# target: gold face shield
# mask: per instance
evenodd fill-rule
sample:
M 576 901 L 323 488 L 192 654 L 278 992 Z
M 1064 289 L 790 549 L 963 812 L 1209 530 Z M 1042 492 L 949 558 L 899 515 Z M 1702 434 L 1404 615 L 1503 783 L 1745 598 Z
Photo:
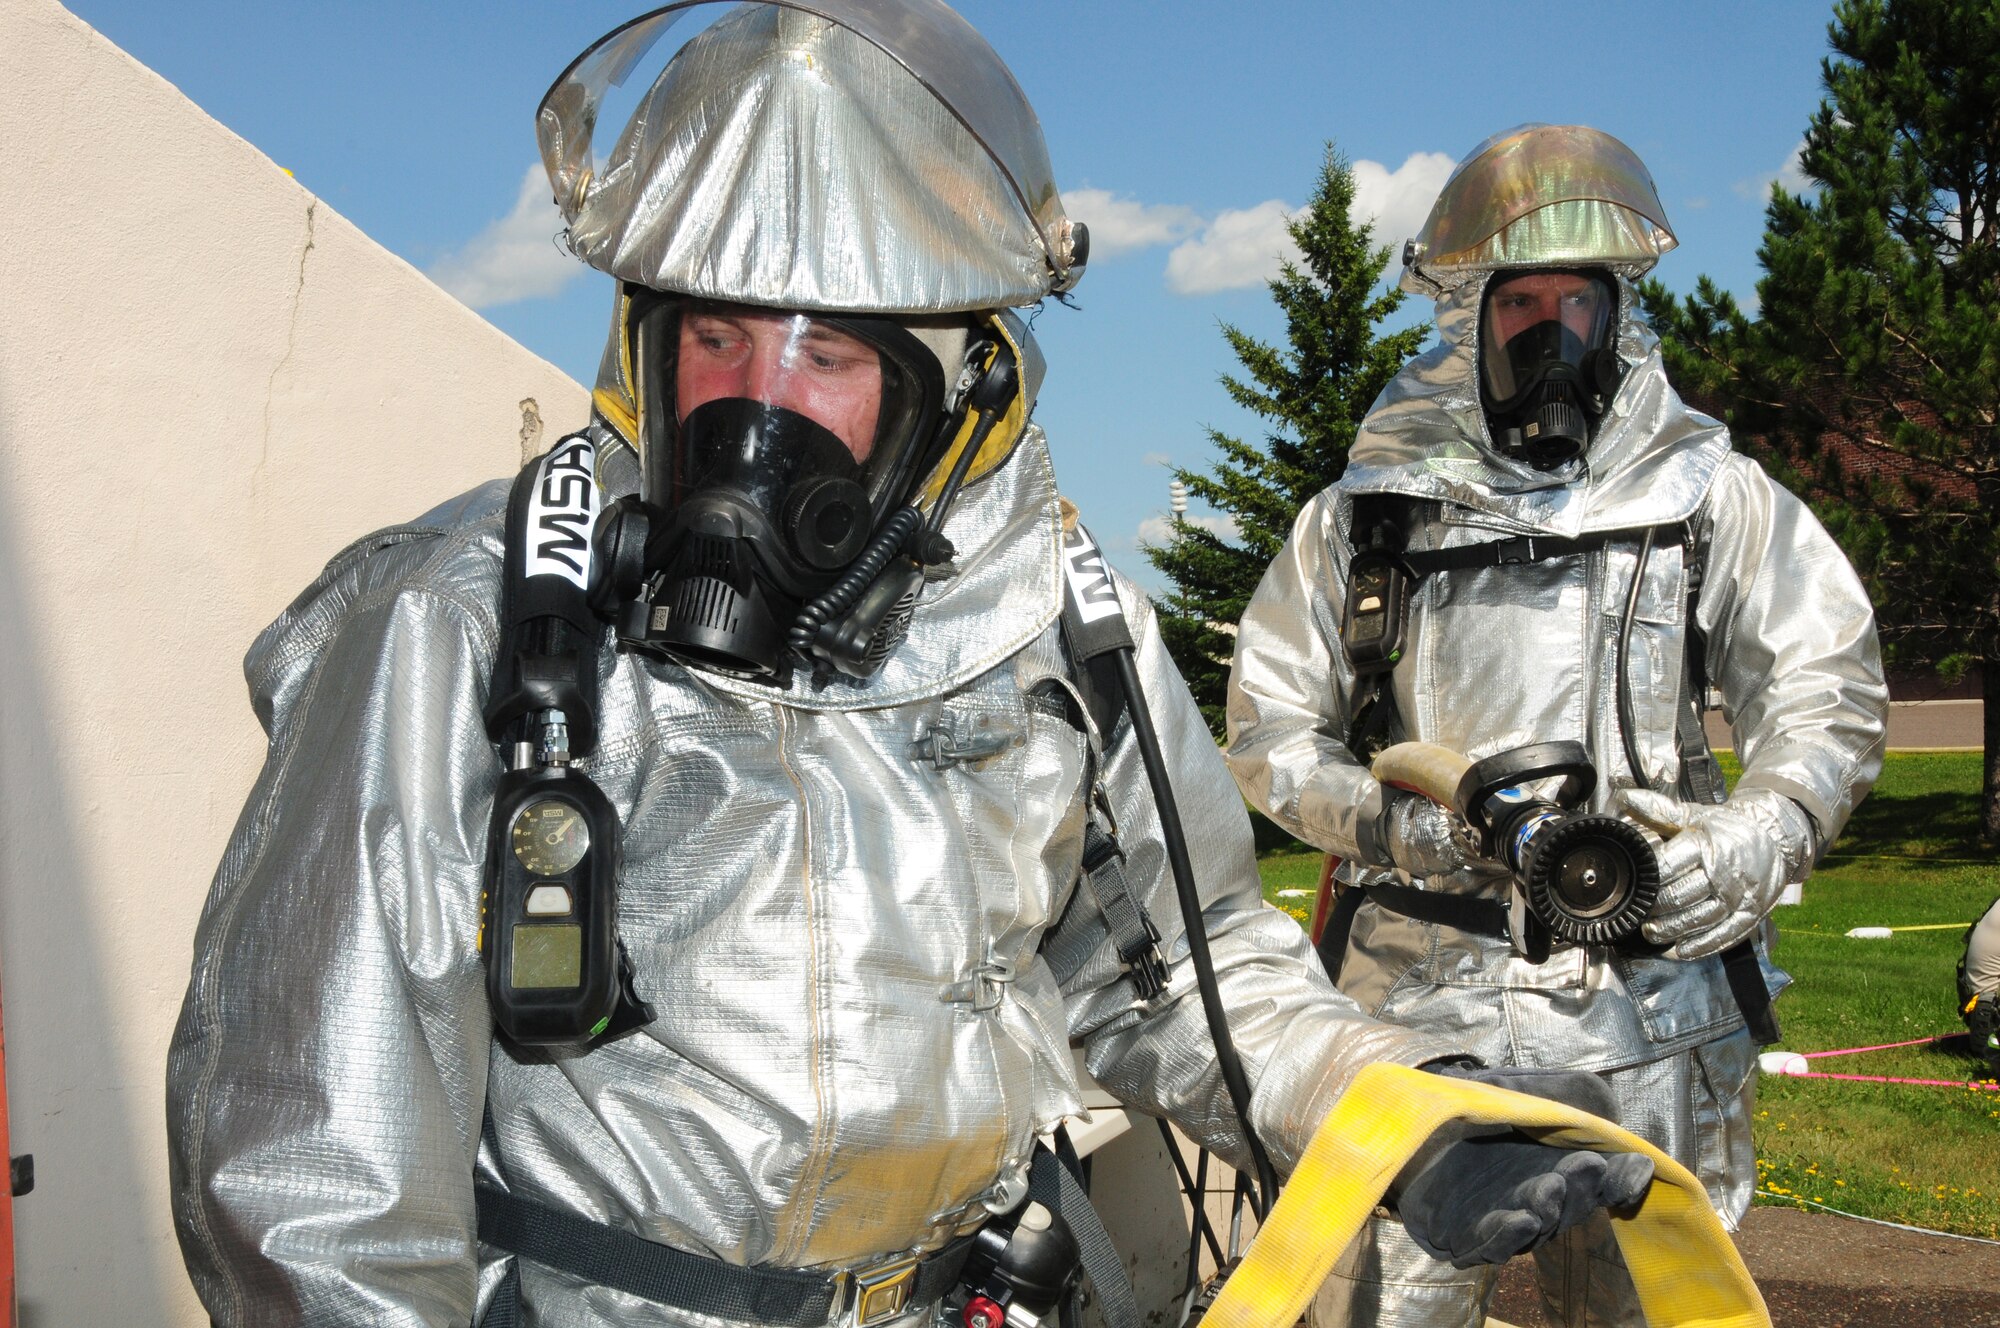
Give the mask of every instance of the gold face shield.
M 1405 252 L 1405 287 L 1435 295 L 1456 287 L 1475 272 L 1507 268 L 1597 266 L 1631 277 L 1641 274 L 1677 243 L 1649 173 L 1634 152 L 1612 136 L 1585 126 L 1525 125 L 1490 138 L 1461 163 L 1446 184 L 1423 227 Z

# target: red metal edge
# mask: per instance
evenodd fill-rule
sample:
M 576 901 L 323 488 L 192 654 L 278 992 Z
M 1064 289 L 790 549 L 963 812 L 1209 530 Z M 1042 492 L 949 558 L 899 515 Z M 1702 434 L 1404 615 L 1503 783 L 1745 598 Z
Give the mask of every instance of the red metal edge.
M 7 1163 L 6 1183 L 0 1185 L 0 1305 L 5 1307 L 5 1324 L 12 1328 L 18 1323 L 15 1270 L 12 1192 L 11 1142 L 8 1127 L 6 1094 L 4 1017 L 0 1015 L 0 1162 Z
M 1309 933 L 1314 945 L 1318 945 L 1333 903 L 1333 878 L 1341 859 L 1330 852 L 1324 858 L 1310 922 Z

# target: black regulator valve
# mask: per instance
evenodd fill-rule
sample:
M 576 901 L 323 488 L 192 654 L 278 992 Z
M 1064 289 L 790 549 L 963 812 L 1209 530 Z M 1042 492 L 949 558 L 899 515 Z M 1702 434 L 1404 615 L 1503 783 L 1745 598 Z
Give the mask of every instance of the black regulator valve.
M 1030 1198 L 1012 1212 L 989 1221 L 975 1236 L 962 1276 L 964 1304 L 958 1316 L 964 1328 L 1036 1328 L 1058 1310 L 1081 1273 L 1081 1247 L 1060 1214 Z
M 1503 862 L 1514 874 L 1516 887 L 1513 927 L 1517 944 L 1534 963 L 1547 959 L 1552 937 L 1577 944 L 1642 948 L 1636 933 L 1657 899 L 1660 883 L 1656 840 L 1645 830 L 1618 817 L 1578 812 L 1596 786 L 1597 774 L 1582 744 L 1568 741 L 1527 745 L 1472 764 L 1458 785 L 1454 806 L 1480 838 L 1482 852 Z M 1535 797 L 1527 786 L 1556 777 L 1562 780 L 1553 798 Z

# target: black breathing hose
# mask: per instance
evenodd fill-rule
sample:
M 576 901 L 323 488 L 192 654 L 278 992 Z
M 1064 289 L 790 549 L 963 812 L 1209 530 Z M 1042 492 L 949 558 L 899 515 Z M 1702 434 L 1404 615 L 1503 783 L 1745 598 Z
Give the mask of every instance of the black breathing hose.
M 825 624 L 846 611 L 861 597 L 893 556 L 907 548 L 921 561 L 929 562 L 937 552 L 935 538 L 975 456 L 1001 417 L 997 410 L 974 406 L 981 414 L 973 433 L 957 459 L 927 522 L 922 512 L 912 504 L 894 512 L 874 538 L 833 586 L 803 606 L 788 633 L 788 645 L 804 659 L 810 660 L 812 646 Z M 939 561 L 951 557 L 948 546 Z
M 995 412 L 981 410 L 979 420 L 971 437 L 961 450 L 932 510 L 926 528 L 929 534 L 938 534 L 974 458 L 1001 417 Z
M 1630 639 L 1643 580 L 1654 542 L 1655 530 L 1649 527 L 1645 532 L 1638 552 L 1633 578 L 1618 637 L 1616 695 L 1621 740 L 1635 786 L 1642 790 L 1652 791 L 1652 784 L 1642 765 L 1636 743 L 1636 720 L 1632 697 L 1629 670 Z
M 908 543 L 922 525 L 923 515 L 913 506 L 906 506 L 893 513 L 874 538 L 832 587 L 803 606 L 788 634 L 789 646 L 810 661 L 810 650 L 821 628 L 834 617 L 846 611 L 868 588 L 890 559 Z
M 1780 1040 L 1780 1032 L 1752 939 L 1747 937 L 1719 953 L 1726 979 L 1748 1028 L 1759 1045 L 1772 1045 Z M 1644 572 L 1652 550 L 1654 530 L 1649 528 L 1643 537 L 1619 637 L 1618 658 L 1618 712 L 1625 754 L 1637 787 L 1651 792 L 1652 786 L 1639 761 L 1635 738 L 1636 726 L 1631 697 L 1628 667 L 1629 640 Z M 1692 629 L 1692 610 L 1688 627 Z
M 1250 1086 L 1229 1030 L 1202 917 L 1202 908 L 1187 850 L 1183 828 L 1156 733 L 1139 683 L 1133 647 L 1126 646 L 1107 652 L 1115 660 L 1120 686 L 1125 694 L 1134 737 L 1156 800 L 1164 844 L 1183 916 L 1190 957 L 1215 1050 L 1216 1059 L 1256 1171 L 1258 1187 L 1251 1208 L 1261 1221 L 1277 1195 L 1280 1182 L 1250 1119 Z

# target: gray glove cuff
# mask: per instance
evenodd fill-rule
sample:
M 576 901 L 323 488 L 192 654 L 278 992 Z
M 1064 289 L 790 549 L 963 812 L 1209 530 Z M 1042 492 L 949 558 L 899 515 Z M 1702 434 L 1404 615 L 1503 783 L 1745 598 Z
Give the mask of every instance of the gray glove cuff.
M 1388 821 L 1391 809 L 1396 799 L 1413 796 L 1375 782 L 1369 786 L 1356 813 L 1355 830 L 1357 857 L 1362 863 L 1375 866 L 1393 866 L 1389 850 Z

